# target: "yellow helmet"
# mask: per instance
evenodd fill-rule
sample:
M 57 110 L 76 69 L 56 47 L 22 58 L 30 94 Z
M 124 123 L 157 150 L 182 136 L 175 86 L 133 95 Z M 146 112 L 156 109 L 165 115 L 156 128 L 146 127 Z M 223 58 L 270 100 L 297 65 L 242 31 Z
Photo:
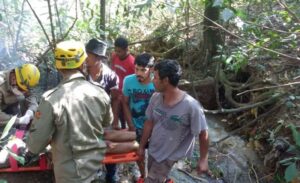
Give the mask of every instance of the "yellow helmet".
M 87 57 L 87 55 L 85 51 L 84 46 L 82 43 L 74 41 L 65 41 L 58 44 L 55 50 L 55 64 L 57 69 L 72 69 L 79 68 L 85 60 Z
M 38 69 L 35 65 L 31 64 L 25 64 L 20 67 L 16 68 L 15 67 L 15 71 L 17 84 L 22 90 L 27 91 L 28 91 L 28 87 L 32 87 L 36 86 L 39 82 L 40 77 L 40 73 Z

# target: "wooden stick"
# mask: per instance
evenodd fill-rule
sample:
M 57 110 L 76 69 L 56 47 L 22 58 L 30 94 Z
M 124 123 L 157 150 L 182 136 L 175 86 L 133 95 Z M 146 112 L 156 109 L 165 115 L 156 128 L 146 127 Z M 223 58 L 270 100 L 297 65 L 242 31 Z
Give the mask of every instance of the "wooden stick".
M 298 84 L 300 84 L 300 82 L 290 82 L 292 83 L 288 83 L 280 85 L 274 86 L 270 86 L 259 88 L 252 89 L 250 90 L 246 90 L 237 94 L 236 95 L 238 96 L 252 91 L 256 91 L 268 89 L 277 88 L 281 87 L 290 86 Z

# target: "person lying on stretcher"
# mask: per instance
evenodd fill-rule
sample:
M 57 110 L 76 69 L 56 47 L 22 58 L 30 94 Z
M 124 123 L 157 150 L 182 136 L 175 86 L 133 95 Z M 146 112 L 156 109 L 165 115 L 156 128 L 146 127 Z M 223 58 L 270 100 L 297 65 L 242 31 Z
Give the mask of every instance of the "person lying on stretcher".
M 9 130 L 9 131 L 5 138 L 0 139 L 0 168 L 7 168 L 10 166 L 8 162 L 8 158 L 12 150 L 12 146 L 16 145 L 19 151 L 15 154 L 19 156 L 19 157 L 23 157 L 25 160 L 24 166 L 28 166 L 38 160 L 38 156 L 27 151 L 26 145 L 23 138 L 16 137 L 16 133 L 21 130 L 14 127 Z M 139 148 L 138 144 L 135 140 L 136 136 L 135 132 L 129 131 L 123 131 L 125 130 L 120 131 L 107 129 L 104 133 L 104 139 L 107 146 L 106 154 L 121 154 L 125 153 L 134 152 Z M 51 148 L 49 145 L 45 150 L 44 153 L 46 152 L 49 153 Z

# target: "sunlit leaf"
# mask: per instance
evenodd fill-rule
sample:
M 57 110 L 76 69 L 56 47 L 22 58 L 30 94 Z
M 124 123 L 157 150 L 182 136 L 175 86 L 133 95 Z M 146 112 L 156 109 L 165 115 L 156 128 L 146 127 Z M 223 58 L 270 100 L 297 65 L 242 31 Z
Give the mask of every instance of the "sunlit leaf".
M 222 20 L 226 22 L 234 16 L 234 12 L 231 10 L 227 8 L 226 8 L 220 13 Z
M 293 137 L 296 143 L 296 145 L 300 147 L 300 133 L 299 133 L 294 125 L 295 124 L 290 124 L 289 127 L 292 131 Z
M 293 180 L 295 177 L 296 179 L 297 174 L 298 174 L 297 172 L 296 163 L 294 163 L 290 165 L 286 168 L 285 172 L 285 176 L 284 177 L 287 182 L 289 182 Z
M 147 6 L 152 5 L 150 4 L 154 1 L 152 0 L 146 0 L 141 2 L 140 2 L 134 5 L 134 8 L 138 8 L 141 9 Z
M 0 140 L 7 136 L 7 135 L 9 132 L 9 131 L 15 122 L 17 118 L 17 115 L 16 115 L 12 117 L 7 124 L 4 129 L 2 134 L 0 138 Z
M 297 98 L 293 95 L 291 95 L 290 94 L 289 99 L 294 100 Z
M 0 183 L 8 183 L 6 180 L 0 179 Z
M 237 9 L 236 12 L 236 16 L 237 16 L 243 19 L 248 17 L 247 16 L 246 14 L 248 13 L 246 13 L 242 10 Z
M 213 7 L 221 7 L 223 4 L 223 0 L 215 0 L 212 6 Z
M 290 101 L 287 101 L 285 104 L 287 108 L 292 108 L 296 107 L 296 105 Z
M 228 64 L 232 61 L 233 57 L 231 56 L 227 58 L 225 62 L 227 64 Z

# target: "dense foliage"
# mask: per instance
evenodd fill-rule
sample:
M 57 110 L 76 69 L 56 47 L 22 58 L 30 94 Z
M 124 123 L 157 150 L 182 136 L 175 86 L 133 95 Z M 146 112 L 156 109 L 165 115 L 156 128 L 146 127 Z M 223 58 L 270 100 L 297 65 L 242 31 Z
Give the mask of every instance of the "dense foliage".
M 48 0 L 44 1 L 32 0 L 1 0 L 0 5 L 0 60 L 1 68 L 11 68 L 24 62 L 34 62 L 53 71 L 53 58 L 52 51 L 57 42 L 68 39 L 74 39 L 84 42 L 93 37 L 99 38 L 103 33 L 111 48 L 114 39 L 121 34 L 131 41 L 131 51 L 136 53 L 144 51 L 150 52 L 157 57 L 177 58 L 184 66 L 186 78 L 193 80 L 207 76 L 212 76 L 216 78 L 222 90 L 230 94 L 227 98 L 230 107 L 240 107 L 245 105 L 242 101 L 257 100 L 264 95 L 264 99 L 270 98 L 279 93 L 287 93 L 286 108 L 297 110 L 299 97 L 298 90 L 273 90 L 268 93 L 264 93 L 258 97 L 257 93 L 252 93 L 245 97 L 233 96 L 237 93 L 251 89 L 249 82 L 253 79 L 246 78 L 247 82 L 239 85 L 234 81 L 243 81 L 237 76 L 251 68 L 257 74 L 256 83 L 258 78 L 274 85 L 278 85 L 294 81 L 300 74 L 299 66 L 300 44 L 299 40 L 300 32 L 300 0 L 241 0 L 237 1 L 227 0 L 148 0 L 144 1 L 132 0 L 106 0 L 106 17 L 101 17 L 101 11 L 100 1 L 84 0 Z M 273 145 L 280 133 L 289 129 L 292 133 L 292 137 L 288 139 L 288 156 L 282 156 L 278 159 L 279 165 L 274 169 L 276 181 L 295 181 L 297 176 L 299 177 L 300 145 L 299 123 L 290 123 L 291 116 L 278 120 L 279 122 L 265 135 L 255 135 L 265 139 Z M 284 80 L 279 78 L 272 80 L 276 74 L 271 72 L 283 69 L 289 76 Z M 213 31 L 219 40 L 212 39 L 209 45 L 207 41 L 207 31 Z M 250 107 L 251 113 L 256 115 L 267 108 L 263 107 Z M 105 30 L 100 28 L 101 18 L 106 22 Z M 285 173 L 281 175 L 278 166 L 283 167 Z M 228 107 L 221 102 L 218 108 L 224 108 Z M 291 121 L 299 119 L 299 115 L 294 117 Z

